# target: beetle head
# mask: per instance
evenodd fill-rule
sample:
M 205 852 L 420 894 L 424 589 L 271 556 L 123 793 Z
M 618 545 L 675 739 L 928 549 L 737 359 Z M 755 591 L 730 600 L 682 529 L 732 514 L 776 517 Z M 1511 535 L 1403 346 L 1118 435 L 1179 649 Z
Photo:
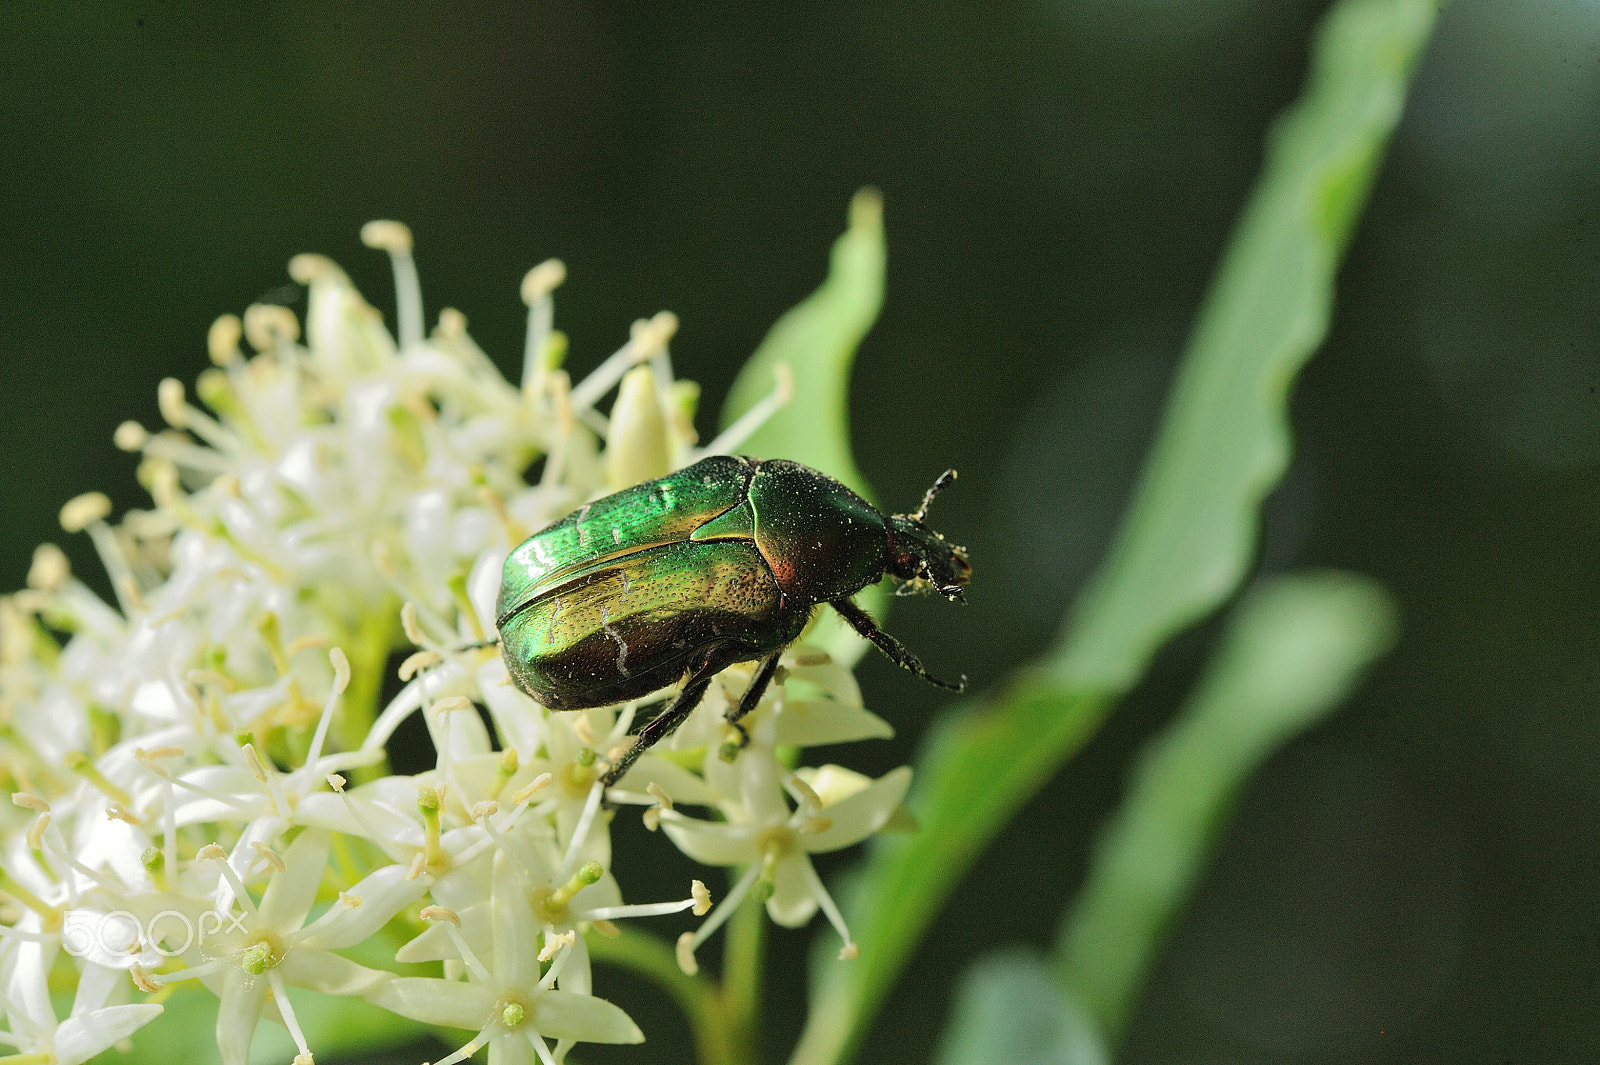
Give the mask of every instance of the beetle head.
M 891 516 L 888 521 L 889 541 L 885 569 L 888 574 L 905 583 L 901 592 L 912 592 L 930 587 L 950 600 L 961 600 L 971 569 L 964 548 L 946 542 L 943 537 L 925 524 L 926 511 L 936 495 L 956 478 L 955 470 L 947 470 L 936 481 L 926 494 L 921 505 L 911 514 Z

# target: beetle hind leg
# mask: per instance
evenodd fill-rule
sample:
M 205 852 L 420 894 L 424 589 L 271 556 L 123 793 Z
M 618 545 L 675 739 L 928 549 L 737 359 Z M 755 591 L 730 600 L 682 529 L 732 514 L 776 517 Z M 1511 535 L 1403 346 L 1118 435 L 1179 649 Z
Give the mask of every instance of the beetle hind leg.
M 937 687 L 959 693 L 965 691 L 966 677 L 962 676 L 958 682 L 944 681 L 929 674 L 916 657 L 896 639 L 878 627 L 871 617 L 851 600 L 847 598 L 833 601 L 829 604 L 858 634 L 872 643 L 883 653 L 898 665 Z

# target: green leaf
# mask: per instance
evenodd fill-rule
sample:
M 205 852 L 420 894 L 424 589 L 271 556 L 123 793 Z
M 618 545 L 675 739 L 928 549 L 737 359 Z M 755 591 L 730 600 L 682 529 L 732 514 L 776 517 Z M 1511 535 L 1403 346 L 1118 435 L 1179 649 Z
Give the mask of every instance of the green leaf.
M 1390 598 L 1371 581 L 1351 574 L 1329 573 L 1281 578 L 1257 590 L 1239 606 L 1212 664 L 1177 720 L 1138 757 L 1125 800 L 1098 840 L 1085 887 L 1063 925 L 1057 963 L 1067 989 L 1090 1010 L 1109 1044 L 1116 1045 L 1167 927 L 1187 900 L 1237 791 L 1267 756 L 1342 703 L 1362 672 L 1391 647 L 1397 626 Z
M 1109 1060 L 1086 1010 L 1065 993 L 1051 966 L 1034 950 L 1012 949 L 988 954 L 969 965 L 956 989 L 953 1018 L 943 1037 L 935 1065 L 1107 1065 Z
M 1119 537 L 1089 592 L 1078 603 L 1055 667 L 1074 686 L 1126 690 L 1141 676 L 1151 656 L 1170 637 L 1211 612 L 1238 584 L 1255 553 L 1259 504 L 1282 475 L 1291 454 L 1285 402 L 1295 375 L 1327 334 L 1337 267 L 1401 109 L 1410 73 L 1435 20 L 1437 0 L 1345 0 L 1330 11 L 1318 33 L 1307 89 L 1301 102 L 1279 120 L 1268 140 L 1264 172 L 1238 223 L 1200 315 L 1168 402 L 1165 419 Z
M 848 426 L 849 375 L 858 345 L 875 322 L 883 303 L 886 262 L 881 200 L 875 191 L 862 190 L 850 204 L 848 229 L 833 245 L 829 274 L 819 288 L 778 320 L 736 378 L 721 413 L 724 429 L 773 390 L 778 364 L 786 364 L 793 375 L 793 399 L 749 438 L 739 450 L 756 456 L 790 458 L 828 474 L 870 499 L 870 490 L 852 458 Z
M 725 429 L 772 391 L 781 364 L 793 378 L 792 399 L 737 449 L 743 454 L 793 459 L 836 478 L 871 501 L 873 494 L 852 458 L 848 426 L 850 372 L 858 346 L 876 320 L 884 299 L 886 259 L 881 198 L 874 190 L 862 190 L 851 200 L 848 229 L 833 245 L 829 274 L 819 288 L 777 321 L 734 381 L 721 416 Z M 807 638 L 849 665 L 859 658 L 867 645 L 831 611 L 821 611 Z M 857 603 L 880 620 L 888 601 L 880 587 L 870 587 L 856 596 Z
M 1264 168 L 1204 301 L 1142 479 L 1108 559 L 1074 612 L 1056 651 L 996 695 L 966 705 L 939 724 L 918 761 L 918 785 L 907 803 L 924 826 L 916 837 L 877 840 L 851 918 L 862 953 L 858 961 L 819 970 L 807 1027 L 792 1059 L 793 1065 L 830 1065 L 848 1056 L 949 891 L 1005 822 L 1095 732 L 1103 716 L 1140 677 L 1158 646 L 1217 607 L 1236 589 L 1255 550 L 1259 504 L 1281 475 L 1290 456 L 1285 404 L 1293 377 L 1323 339 L 1330 315 L 1335 270 L 1401 106 L 1409 76 L 1436 20 L 1435 0 L 1339 0 L 1319 27 L 1305 96 L 1279 122 L 1269 140 Z

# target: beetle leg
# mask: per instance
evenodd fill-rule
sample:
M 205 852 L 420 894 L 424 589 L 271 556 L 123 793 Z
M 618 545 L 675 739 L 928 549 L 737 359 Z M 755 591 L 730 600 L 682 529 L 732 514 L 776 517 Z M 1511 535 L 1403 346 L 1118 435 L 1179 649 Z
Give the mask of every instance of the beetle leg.
M 966 679 L 964 674 L 959 681 L 954 683 L 938 679 L 928 673 L 917 658 L 893 637 L 878 627 L 871 617 L 851 600 L 846 597 L 829 603 L 859 635 L 873 643 L 879 650 L 898 665 L 936 686 L 959 693 L 965 691 Z
M 775 676 L 781 654 L 781 648 L 761 661 L 751 681 L 737 706 L 725 714 L 725 720 L 740 734 L 739 749 L 747 746 L 750 738 L 747 729 L 739 722 L 754 710 Z
M 671 734 L 689 715 L 701 701 L 713 677 L 730 663 L 724 655 L 725 645 L 717 645 L 704 653 L 690 671 L 683 688 L 675 699 L 634 737 L 634 742 L 602 777 L 602 784 L 607 787 L 614 785 L 627 771 L 642 753 Z

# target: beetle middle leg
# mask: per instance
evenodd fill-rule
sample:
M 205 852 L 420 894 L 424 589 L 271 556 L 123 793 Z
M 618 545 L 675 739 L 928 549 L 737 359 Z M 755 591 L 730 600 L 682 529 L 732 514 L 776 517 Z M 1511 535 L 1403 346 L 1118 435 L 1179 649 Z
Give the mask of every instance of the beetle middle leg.
M 670 735 L 699 704 L 715 675 L 738 659 L 729 655 L 735 645 L 718 643 L 702 651 L 689 670 L 683 688 L 668 706 L 637 733 L 632 744 L 602 778 L 603 785 L 609 787 L 616 784 L 642 753 Z
M 833 601 L 829 603 L 859 635 L 873 643 L 880 651 L 897 664 L 935 686 L 959 693 L 965 691 L 966 681 L 964 674 L 958 682 L 944 681 L 929 674 L 916 657 L 893 637 L 878 627 L 871 617 L 851 600 L 846 598 Z

